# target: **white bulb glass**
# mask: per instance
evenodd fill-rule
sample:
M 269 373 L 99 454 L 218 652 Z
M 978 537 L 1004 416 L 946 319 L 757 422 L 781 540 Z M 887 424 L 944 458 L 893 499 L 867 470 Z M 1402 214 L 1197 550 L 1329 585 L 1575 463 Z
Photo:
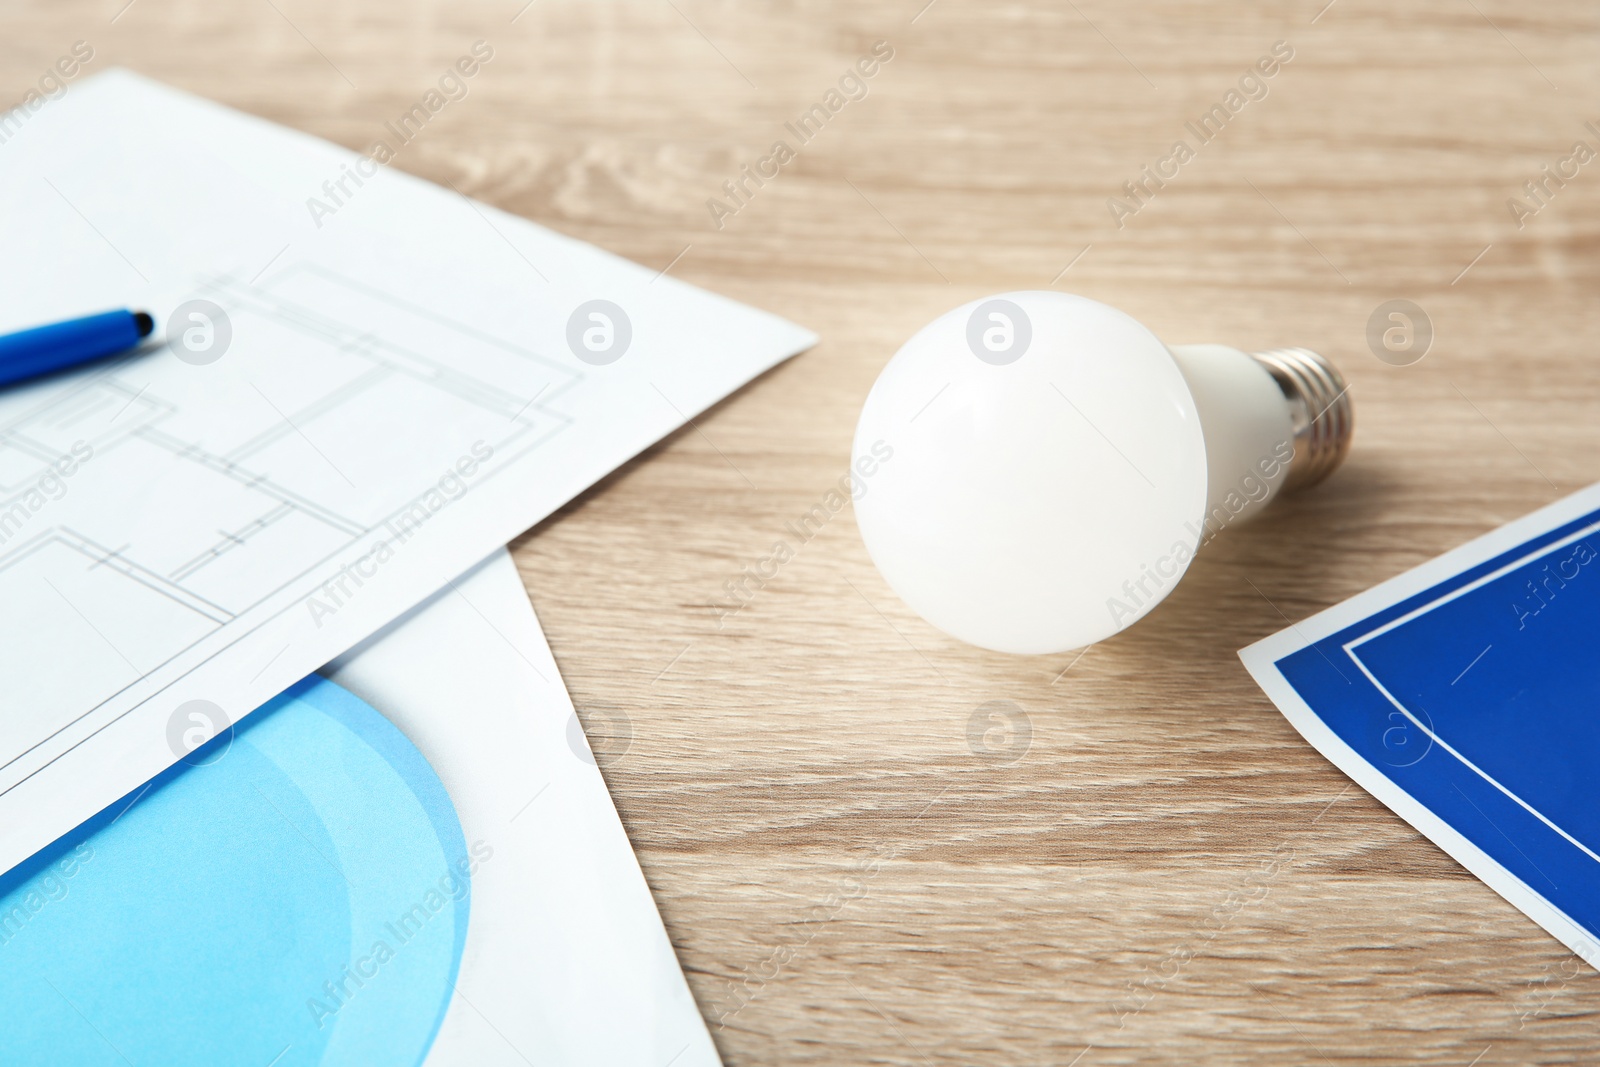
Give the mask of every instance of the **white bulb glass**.
M 1258 508 L 1278 489 L 1288 468 L 1294 431 L 1284 393 L 1264 365 L 1236 349 L 1209 345 L 1172 350 L 1128 315 L 1091 299 L 1051 292 L 1019 292 L 972 302 L 939 318 L 912 337 L 888 363 L 865 401 L 854 443 L 855 457 L 874 457 L 854 510 L 870 555 L 896 594 L 928 621 L 961 640 L 999 651 L 1037 655 L 1082 647 L 1118 632 L 1157 605 L 1182 577 L 1219 505 L 1231 520 Z

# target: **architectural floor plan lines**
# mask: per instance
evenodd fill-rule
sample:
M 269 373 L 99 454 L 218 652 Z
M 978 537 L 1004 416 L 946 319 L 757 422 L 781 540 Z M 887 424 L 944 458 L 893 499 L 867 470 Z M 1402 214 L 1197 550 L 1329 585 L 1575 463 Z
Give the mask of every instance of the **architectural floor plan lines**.
M 325 523 L 354 537 L 367 533 L 371 526 L 358 523 L 276 484 L 265 474 L 247 468 L 224 457 L 209 453 L 196 444 L 183 442 L 159 430 L 141 430 L 139 437 L 172 452 L 176 458 L 199 464 L 239 483 L 245 488 L 256 491 L 296 508 Z
M 568 379 L 568 384 L 577 384 L 585 375 L 565 361 L 554 360 L 526 348 L 518 346 L 468 323 L 448 317 L 413 301 L 407 301 L 370 284 L 343 275 L 312 261 L 300 261 L 274 276 L 271 285 L 274 290 L 283 288 L 299 275 L 319 278 L 351 292 L 360 294 L 389 307 L 432 322 L 473 339 L 485 345 L 499 348 L 514 356 L 543 365 L 552 372 Z
M 0 329 L 104 307 L 143 308 L 169 338 L 120 359 L 68 371 L 0 393 L 0 822 L 0 870 L 8 869 L 173 763 L 167 723 L 187 701 L 206 700 L 235 721 L 399 616 L 701 411 L 816 340 L 807 330 L 489 208 L 465 223 L 459 196 L 401 172 L 383 171 L 348 209 L 319 229 L 306 220 L 303 191 L 354 155 L 119 71 L 88 79 L 35 120 L 0 168 L 0 214 L 16 256 L 0 260 Z M 585 306 L 599 302 L 626 312 L 625 350 L 600 363 L 570 338 Z M 42 179 L 56 174 L 84 217 L 106 220 L 116 244 L 141 266 L 136 276 Z M 193 306 L 219 325 L 215 350 L 198 352 L 188 343 Z M 507 244 L 550 269 L 545 283 L 502 269 Z
M 189 366 L 158 350 L 64 384 L 56 396 L 7 421 L 0 435 L 0 493 L 25 493 L 76 445 L 80 458 L 70 476 L 51 479 L 52 493 L 36 511 L 24 508 L 0 537 L 0 597 L 40 588 L 63 626 L 83 633 L 84 647 L 110 649 L 59 699 L 35 699 L 27 720 L 0 727 L 0 793 L 115 719 L 131 690 L 155 687 L 184 660 L 280 614 L 317 591 L 330 560 L 371 543 L 396 547 L 410 540 L 438 512 L 493 475 L 509 453 L 521 456 L 574 424 L 571 416 L 551 412 L 546 405 L 583 375 L 435 315 L 422 316 L 364 286 L 354 303 L 343 280 L 326 271 L 289 269 L 275 277 L 295 298 L 211 276 L 198 282 L 232 318 L 234 348 L 224 370 Z M 411 428 L 376 450 L 373 436 L 389 425 Z M 0 650 L 9 677 L 28 669 Z
M 214 545 L 180 566 L 168 575 L 169 581 L 180 582 L 231 549 L 244 546 L 248 538 L 295 511 L 290 504 L 280 503 L 277 507 L 235 531 L 218 530 L 219 539 Z
M 295 264 L 272 276 L 270 291 L 240 289 L 222 278 L 209 282 L 208 291 L 241 307 L 279 317 L 283 322 L 336 346 L 340 351 L 417 378 L 514 419 L 528 417 L 541 410 L 536 404 L 549 405 L 568 387 L 583 379 L 580 372 L 426 311 L 328 271 Z M 505 354 L 519 364 L 518 372 L 492 381 L 464 370 L 458 352 L 463 341 L 469 339 L 473 347 Z M 306 297 L 328 301 L 332 292 L 347 315 L 353 309 L 371 316 L 412 320 L 423 328 L 395 329 L 381 336 L 365 323 L 350 323 L 321 308 L 306 306 Z M 434 337 L 449 336 L 453 342 L 447 350 L 433 356 L 398 338 L 428 337 L 431 331 Z M 529 394 L 527 386 L 536 384 L 537 391 Z M 356 305 L 347 293 L 360 297 Z M 560 418 L 546 409 L 543 415 Z
M 225 609 L 195 594 L 179 584 L 152 572 L 126 557 L 126 546 L 122 549 L 110 549 L 70 529 L 64 527 L 53 531 L 54 538 L 61 544 L 78 552 L 84 557 L 86 570 L 105 568 L 123 575 L 219 624 L 227 622 L 233 615 Z
M 286 417 L 253 438 L 233 448 L 222 458 L 234 462 L 246 459 L 252 454 L 286 436 L 296 432 L 296 427 L 301 426 L 323 414 L 334 411 L 342 404 L 352 400 L 393 373 L 391 368 L 379 365 L 301 409 L 285 413 Z

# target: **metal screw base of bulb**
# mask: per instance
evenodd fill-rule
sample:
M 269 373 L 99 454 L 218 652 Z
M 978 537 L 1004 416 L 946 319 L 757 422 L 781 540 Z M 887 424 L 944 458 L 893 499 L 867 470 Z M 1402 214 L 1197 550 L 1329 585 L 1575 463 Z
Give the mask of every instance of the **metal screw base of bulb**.
M 1287 491 L 1308 487 L 1322 481 L 1338 467 L 1349 451 L 1354 427 L 1353 405 L 1343 376 L 1324 356 L 1305 348 L 1283 348 L 1250 353 L 1251 357 L 1266 367 L 1281 389 L 1291 409 L 1294 453 L 1282 488 Z

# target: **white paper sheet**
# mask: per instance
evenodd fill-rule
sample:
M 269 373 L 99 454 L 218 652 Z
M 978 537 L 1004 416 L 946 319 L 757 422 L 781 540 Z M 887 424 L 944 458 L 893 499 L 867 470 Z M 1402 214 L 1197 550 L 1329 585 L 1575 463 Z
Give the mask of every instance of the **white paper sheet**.
M 205 701 L 233 721 L 375 631 L 694 414 L 815 340 L 791 323 L 690 287 L 441 188 L 381 167 L 350 192 L 335 215 L 313 217 L 306 204 L 361 157 L 117 70 L 83 82 L 39 112 L 4 146 L 0 178 L 0 332 L 113 307 L 149 308 L 159 324 L 194 298 L 222 307 L 232 341 L 214 362 L 183 360 L 167 347 L 0 394 L 0 721 L 0 870 L 7 869 L 175 761 L 174 714 L 191 701 Z M 595 299 L 623 309 L 603 323 L 582 310 Z
M 322 672 L 380 710 L 420 748 L 449 791 L 468 842 L 482 841 L 494 851 L 473 879 L 468 935 L 454 999 L 427 1062 L 431 1067 L 516 1065 L 627 1064 L 715 1067 L 719 1062 L 601 776 L 574 724 L 574 710 L 509 554 L 503 550 Z

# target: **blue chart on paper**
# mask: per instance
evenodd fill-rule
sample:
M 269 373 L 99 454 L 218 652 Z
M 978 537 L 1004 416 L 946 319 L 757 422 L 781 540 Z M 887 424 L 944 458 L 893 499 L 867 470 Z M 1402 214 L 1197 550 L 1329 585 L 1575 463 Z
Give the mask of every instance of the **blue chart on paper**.
M 0 1063 L 217 1065 L 420 1064 L 448 1007 L 466 938 L 472 860 L 445 789 L 420 752 L 381 715 L 333 683 L 313 678 L 300 683 L 135 794 L 113 805 L 0 880 Z
M 1321 721 L 1367 762 L 1596 939 L 1600 924 L 1600 673 L 1600 512 L 1593 512 L 1545 532 L 1276 661 L 1277 669 Z

